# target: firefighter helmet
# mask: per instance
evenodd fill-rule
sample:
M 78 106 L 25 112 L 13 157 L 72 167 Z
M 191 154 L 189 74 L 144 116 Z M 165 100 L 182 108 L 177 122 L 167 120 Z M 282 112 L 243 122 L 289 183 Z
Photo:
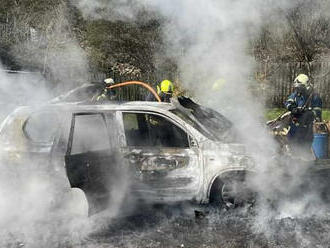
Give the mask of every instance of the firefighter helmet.
M 105 80 L 104 78 L 104 83 L 108 86 L 113 85 L 114 84 L 114 80 L 111 78 L 106 78 Z
M 157 93 L 160 94 L 161 92 L 166 93 L 173 93 L 174 89 L 173 83 L 169 80 L 163 80 L 160 84 L 160 86 L 157 86 Z
M 295 78 L 294 83 L 300 83 L 306 86 L 307 86 L 307 85 L 309 81 L 309 77 L 307 75 L 303 74 L 300 74 Z
M 305 94 L 311 91 L 312 87 L 312 86 L 309 82 L 309 77 L 307 75 L 303 74 L 300 74 L 295 78 L 294 83 L 294 88 L 297 93 Z
M 221 78 L 217 80 L 212 84 L 212 91 L 218 91 L 225 85 L 226 81 L 222 78 Z

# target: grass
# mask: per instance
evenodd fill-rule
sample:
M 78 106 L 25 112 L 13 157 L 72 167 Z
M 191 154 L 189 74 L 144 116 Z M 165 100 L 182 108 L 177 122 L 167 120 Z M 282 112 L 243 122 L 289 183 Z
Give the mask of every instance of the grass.
M 272 108 L 267 110 L 266 115 L 267 120 L 271 120 L 274 119 L 285 112 L 285 109 L 283 108 Z M 330 121 L 330 109 L 323 109 L 322 112 L 322 119 L 326 121 Z

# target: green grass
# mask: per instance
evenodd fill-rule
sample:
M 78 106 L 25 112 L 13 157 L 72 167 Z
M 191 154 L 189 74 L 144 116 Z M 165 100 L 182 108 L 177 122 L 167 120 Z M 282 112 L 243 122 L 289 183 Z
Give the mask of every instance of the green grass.
M 276 118 L 277 117 L 281 114 L 285 112 L 285 109 L 281 108 L 272 108 L 267 110 L 266 115 L 267 120 L 271 120 Z M 323 109 L 322 112 L 322 119 L 326 121 L 330 121 L 330 109 Z

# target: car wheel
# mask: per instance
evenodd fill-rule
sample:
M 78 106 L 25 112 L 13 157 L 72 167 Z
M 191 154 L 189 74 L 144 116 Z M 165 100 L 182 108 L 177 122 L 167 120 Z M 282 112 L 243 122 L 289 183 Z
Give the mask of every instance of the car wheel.
M 256 194 L 251 188 L 246 181 L 243 172 L 242 174 L 232 175 L 228 175 L 222 178 L 217 178 L 213 185 L 211 191 L 210 200 L 210 204 L 228 208 L 233 208 L 246 205 L 246 204 L 253 205 L 256 199 Z
M 253 204 L 255 200 L 256 197 L 254 192 L 248 187 L 247 183 L 243 180 L 229 179 L 230 180 L 225 180 L 225 181 L 221 189 L 221 196 L 224 204 L 228 207 L 232 207 L 243 206 L 247 204 Z

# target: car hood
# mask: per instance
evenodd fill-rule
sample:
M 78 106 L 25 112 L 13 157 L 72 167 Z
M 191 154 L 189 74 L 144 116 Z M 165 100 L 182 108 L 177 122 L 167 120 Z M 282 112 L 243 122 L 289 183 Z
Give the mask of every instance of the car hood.
M 202 151 L 204 155 L 207 159 L 209 161 L 221 162 L 223 164 L 236 167 L 243 167 L 247 169 L 253 169 L 255 164 L 255 163 L 251 155 L 248 153 L 246 145 L 239 143 L 232 143 L 210 142 L 204 142 L 201 147 Z

